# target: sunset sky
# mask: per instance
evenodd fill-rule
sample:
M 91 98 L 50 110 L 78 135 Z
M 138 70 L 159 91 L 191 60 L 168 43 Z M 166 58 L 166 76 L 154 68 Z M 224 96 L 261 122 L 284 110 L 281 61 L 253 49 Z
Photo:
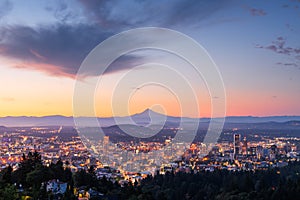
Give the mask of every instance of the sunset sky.
M 183 1 L 173 0 L 151 1 L 88 1 L 80 0 L 34 1 L 2 0 L 0 6 L 0 116 L 18 116 L 73 115 L 72 104 L 74 86 L 76 75 L 81 63 L 91 50 L 104 40 L 120 32 L 139 27 L 160 27 L 172 29 L 183 33 L 192 38 L 204 47 L 218 67 L 223 79 L 226 92 L 227 116 L 246 116 L 300 115 L 300 1 L 295 0 L 285 1 L 205 1 L 199 0 Z M 218 99 L 218 96 L 210 97 L 204 85 L 182 61 L 165 53 L 151 50 L 132 53 L 116 61 L 103 76 L 95 94 L 95 107 L 97 116 L 127 115 L 122 104 L 117 105 L 110 102 L 114 93 L 112 84 L 129 71 L 134 71 L 130 81 L 121 81 L 122 91 L 132 93 L 128 107 L 130 114 L 141 112 L 148 107 L 175 116 L 180 116 L 180 104 L 190 104 L 188 93 L 179 100 L 165 88 L 149 85 L 140 88 L 136 80 L 143 80 L 150 74 L 160 74 L 164 80 L 163 72 L 166 68 L 160 65 L 145 65 L 150 62 L 163 62 L 184 70 L 187 78 L 194 89 L 199 102 L 200 114 L 195 113 L 195 108 L 191 106 L 190 110 L 184 114 L 191 117 L 199 116 L 204 117 L 210 116 L 212 98 Z M 89 73 L 84 81 L 97 78 L 95 74 Z M 176 88 L 180 90 L 182 82 L 178 81 Z M 134 70 L 134 66 L 144 65 Z

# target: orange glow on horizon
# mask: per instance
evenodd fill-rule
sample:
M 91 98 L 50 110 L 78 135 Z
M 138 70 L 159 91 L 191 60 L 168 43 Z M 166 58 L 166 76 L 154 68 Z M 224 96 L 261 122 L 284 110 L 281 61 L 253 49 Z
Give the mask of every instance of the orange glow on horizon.
M 0 117 L 11 116 L 39 116 L 56 115 L 73 116 L 72 103 L 74 84 L 74 79 L 71 78 L 50 76 L 39 71 L 33 71 L 7 67 L 13 64 L 1 59 L 0 63 L 3 67 L 0 68 L 0 76 L 1 84 L 5 87 L 1 87 L 0 102 L 0 106 L 1 110 Z M 286 115 L 300 115 L 300 109 L 299 104 L 296 98 L 284 93 L 275 97 L 271 95 L 277 91 L 247 90 L 227 88 L 227 116 L 263 116 Z M 198 96 L 199 104 L 199 116 L 195 115 L 195 110 L 190 110 L 182 114 L 180 105 L 174 96 L 163 91 L 153 91 L 151 88 L 144 93 L 141 91 L 136 93 L 132 98 L 131 102 L 125 112 L 124 109 L 118 109 L 115 106 L 116 116 L 124 116 L 139 113 L 148 108 L 158 112 L 164 113 L 163 109 L 159 109 L 153 105 L 160 104 L 164 109 L 166 114 L 172 116 L 199 117 L 210 117 L 211 113 L 211 106 L 210 97 L 205 94 L 204 96 Z M 109 117 L 114 116 L 112 109 L 110 98 L 111 91 L 108 89 L 102 91 L 103 96 L 96 95 L 96 99 L 100 97 L 100 101 L 95 102 L 95 112 L 98 117 Z M 148 91 L 152 91 L 154 95 L 146 95 Z M 38 63 L 30 67 L 37 68 Z M 55 69 L 55 66 L 45 66 L 47 67 Z M 14 73 L 14 79 L 10 76 Z M 188 100 L 184 103 L 188 104 Z

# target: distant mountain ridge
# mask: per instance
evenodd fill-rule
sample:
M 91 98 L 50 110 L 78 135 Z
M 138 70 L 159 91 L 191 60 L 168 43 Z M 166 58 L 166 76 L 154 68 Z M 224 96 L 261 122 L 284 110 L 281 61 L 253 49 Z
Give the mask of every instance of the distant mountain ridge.
M 192 122 L 196 120 L 200 120 L 200 123 L 206 123 L 210 122 L 211 118 L 201 118 L 199 119 L 195 118 L 183 117 L 183 118 L 171 116 L 167 116 L 156 112 L 150 109 L 146 109 L 145 111 L 130 116 L 118 117 L 103 117 L 97 118 L 101 126 L 105 127 L 112 126 L 118 124 L 132 124 L 132 121 L 138 125 L 144 126 L 150 124 L 157 124 L 162 122 L 166 122 L 166 124 L 176 124 L 180 123 L 180 120 L 187 122 Z M 12 127 L 25 126 L 75 126 L 73 117 L 69 117 L 58 115 L 53 115 L 51 116 L 36 117 L 30 116 L 15 116 L 0 117 L 0 126 Z M 294 121 L 295 123 L 299 123 L 296 121 L 300 121 L 300 116 L 268 116 L 264 117 L 242 116 L 229 116 L 225 118 L 225 123 L 254 123 L 277 122 L 287 122 Z M 78 119 L 82 120 L 89 121 L 89 117 L 79 117 Z

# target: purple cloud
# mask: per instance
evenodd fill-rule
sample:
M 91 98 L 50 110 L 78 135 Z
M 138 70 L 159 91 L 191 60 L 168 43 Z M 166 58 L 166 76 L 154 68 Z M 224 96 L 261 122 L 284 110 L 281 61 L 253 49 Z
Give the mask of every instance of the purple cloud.
M 84 7 L 86 15 L 92 20 L 96 21 L 99 25 L 112 28 L 116 26 L 129 28 L 127 27 L 148 26 L 160 26 L 169 27 L 184 24 L 185 27 L 193 21 L 200 22 L 226 6 L 230 5 L 230 1 L 224 2 L 204 1 L 194 0 L 186 1 L 174 0 L 176 1 L 169 0 L 165 0 L 163 5 L 161 1 L 110 1 L 106 0 L 102 1 L 94 0 L 89 1 L 79 0 L 79 1 Z
M 248 10 L 252 16 L 265 16 L 267 14 L 263 9 L 249 8 L 248 9 Z
M 299 65 L 296 63 L 286 63 L 278 62 L 275 64 L 287 67 L 294 67 L 298 69 L 299 69 Z
M 286 45 L 286 40 L 285 38 L 280 36 L 281 37 L 277 37 L 275 41 L 272 41 L 272 44 L 264 46 L 262 45 L 257 45 L 254 47 L 262 49 L 270 50 L 276 53 L 285 55 L 290 56 L 296 61 L 294 62 L 279 62 L 275 64 L 288 67 L 292 67 L 299 68 L 298 60 L 300 60 L 300 48 L 295 48 L 287 46 Z
M 100 1 L 94 0 L 88 1 L 78 0 L 83 7 L 85 22 L 83 19 L 79 22 L 73 19 L 74 15 L 68 4 L 61 2 L 51 7 L 44 8 L 49 12 L 52 12 L 54 16 L 60 23 L 49 25 L 41 25 L 33 27 L 22 25 L 17 25 L 5 26 L 0 28 L 0 55 L 12 58 L 17 62 L 14 67 L 41 71 L 54 76 L 61 76 L 74 77 L 81 63 L 91 50 L 98 44 L 114 34 L 127 29 L 142 26 L 159 26 L 172 27 L 181 25 L 185 27 L 193 20 L 198 23 L 202 20 L 207 18 L 220 9 L 228 5 L 228 2 L 224 3 L 216 2 L 207 2 L 195 0 L 187 1 L 172 1 L 166 0 L 164 7 L 160 2 L 152 1 Z M 120 70 L 129 69 L 144 62 L 143 57 L 131 55 L 129 56 L 122 56 L 109 67 L 106 73 L 112 73 Z M 88 72 L 87 75 L 93 76 L 98 72 Z M 1 16 L 1 5 L 0 7 L 0 18 Z M 6 8 L 10 5 L 8 2 Z
M 295 55 L 293 56 L 298 57 L 298 54 L 300 54 L 300 48 L 287 47 L 285 38 L 281 37 L 278 37 L 274 42 L 273 40 L 271 45 L 262 46 L 264 45 L 256 45 L 256 49 L 257 48 L 267 49 L 272 51 L 276 53 L 288 55 Z
M 37 28 L 33 28 L 24 26 L 14 26 L 3 28 L 0 32 L 2 36 L 2 41 L 0 41 L 0 55 L 13 58 L 20 61 L 13 67 L 31 69 L 45 72 L 50 75 L 61 76 L 75 77 L 78 69 L 81 63 L 90 51 L 97 45 L 108 37 L 113 34 L 113 33 L 99 27 L 95 26 L 81 24 L 77 25 L 58 24 L 53 26 L 45 26 Z M 129 68 L 138 63 L 142 63 L 142 58 L 133 56 L 123 56 L 116 60 L 108 69 L 105 73 L 110 73 Z M 93 76 L 97 72 L 87 72 L 87 75 Z
M 68 6 L 66 2 L 62 1 L 58 1 L 56 5 L 53 6 L 49 6 L 49 5 L 45 7 L 45 10 L 49 12 L 53 13 L 54 17 L 61 22 L 65 22 L 73 20 L 77 20 L 78 14 L 74 11 L 68 8 Z

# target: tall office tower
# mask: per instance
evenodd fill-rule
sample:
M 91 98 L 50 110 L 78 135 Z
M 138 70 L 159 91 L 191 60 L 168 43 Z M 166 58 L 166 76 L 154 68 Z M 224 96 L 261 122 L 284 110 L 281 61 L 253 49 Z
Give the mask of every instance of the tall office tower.
M 258 159 L 261 159 L 263 156 L 263 147 L 261 146 L 257 146 L 256 149 L 256 155 Z
M 101 162 L 103 163 L 107 163 L 109 159 L 108 160 L 109 148 L 109 136 L 104 136 L 103 139 L 103 154 L 101 158 Z
M 276 145 L 272 145 L 271 148 L 271 153 L 276 155 L 277 153 L 277 146 Z
M 251 156 L 256 156 L 257 154 L 257 148 L 255 147 L 250 147 L 250 151 L 249 151 Z
M 236 157 L 240 152 L 240 141 L 241 135 L 239 134 L 234 134 L 234 156 Z
M 109 142 L 109 136 L 104 136 L 103 141 L 103 147 L 104 153 L 106 156 L 108 152 Z
M 274 160 L 276 158 L 277 154 L 277 147 L 275 144 L 271 146 L 269 156 L 270 160 Z
M 248 153 L 248 151 L 247 140 L 245 136 L 242 142 L 242 155 L 247 155 Z

